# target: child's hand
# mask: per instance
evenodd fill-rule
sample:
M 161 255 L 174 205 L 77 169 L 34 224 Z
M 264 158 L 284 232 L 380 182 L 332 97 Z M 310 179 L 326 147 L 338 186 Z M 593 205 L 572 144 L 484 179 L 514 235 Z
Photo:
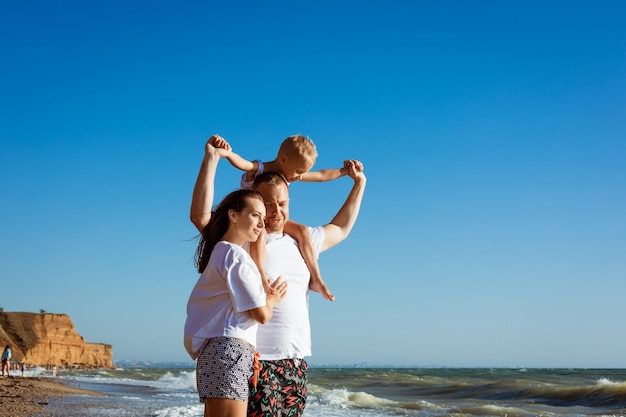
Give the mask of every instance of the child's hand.
M 231 148 L 228 142 L 222 137 L 214 133 L 208 140 L 205 146 L 205 154 L 216 152 L 219 157 L 227 157 L 231 152 Z
M 365 177 L 363 172 L 364 168 L 362 163 L 357 160 L 348 160 L 344 162 L 344 167 L 347 171 L 347 175 L 356 181 L 358 179 L 364 179 Z
M 356 160 L 346 160 L 345 159 L 343 168 L 341 170 L 341 174 L 344 175 L 350 175 L 351 170 L 354 166 L 354 169 L 358 172 L 362 172 L 364 169 L 363 165 L 360 161 Z
M 230 144 L 222 137 L 216 134 L 215 134 L 209 139 L 208 143 L 209 143 L 216 148 L 228 150 L 232 150 Z

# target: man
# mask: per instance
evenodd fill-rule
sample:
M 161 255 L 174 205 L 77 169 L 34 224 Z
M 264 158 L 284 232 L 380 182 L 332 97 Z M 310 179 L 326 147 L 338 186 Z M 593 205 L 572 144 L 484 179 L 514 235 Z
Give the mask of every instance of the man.
M 265 223 L 267 234 L 265 270 L 268 277 L 275 279 L 281 276 L 289 285 L 286 297 L 274 310 L 272 320 L 259 327 L 257 334 L 257 350 L 261 353 L 261 367 L 256 388 L 251 387 L 248 417 L 271 416 L 301 416 L 304 410 L 307 393 L 306 387 L 308 368 L 304 357 L 311 355 L 311 345 L 308 303 L 310 274 L 294 239 L 282 231 L 289 217 L 289 192 L 287 184 L 281 176 L 274 173 L 265 173 L 255 180 L 254 187 L 263 197 L 267 211 Z M 346 201 L 331 221 L 326 225 L 309 229 L 313 244 L 318 254 L 336 245 L 348 236 L 357 218 L 365 189 L 366 180 L 361 163 L 355 160 L 346 162 L 348 175 L 355 181 Z M 205 147 L 205 154 L 194 190 L 190 218 L 200 232 L 208 222 L 213 203 L 215 174 L 219 159 L 229 155 L 230 147 L 219 148 L 214 146 L 224 142 L 222 137 L 215 135 L 210 138 Z

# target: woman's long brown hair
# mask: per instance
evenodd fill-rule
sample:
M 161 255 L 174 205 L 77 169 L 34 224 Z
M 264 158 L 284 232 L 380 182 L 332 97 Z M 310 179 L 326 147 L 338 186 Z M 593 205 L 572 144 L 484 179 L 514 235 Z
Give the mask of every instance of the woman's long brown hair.
M 245 208 L 250 206 L 250 199 L 257 199 L 264 201 L 258 192 L 250 190 L 237 190 L 226 196 L 213 212 L 209 222 L 205 227 L 202 232 L 195 256 L 195 266 L 200 274 L 204 271 L 209 261 L 212 252 L 216 244 L 221 240 L 228 230 L 230 224 L 230 220 L 228 214 L 230 210 L 234 210 L 238 212 Z

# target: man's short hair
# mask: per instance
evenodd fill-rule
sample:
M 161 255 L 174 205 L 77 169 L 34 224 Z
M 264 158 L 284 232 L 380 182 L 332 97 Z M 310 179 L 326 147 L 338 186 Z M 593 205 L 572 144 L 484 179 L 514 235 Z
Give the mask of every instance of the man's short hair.
M 271 186 L 277 186 L 283 184 L 288 187 L 288 184 L 283 176 L 275 172 L 265 172 L 255 177 L 252 187 L 255 191 L 259 184 L 266 183 Z

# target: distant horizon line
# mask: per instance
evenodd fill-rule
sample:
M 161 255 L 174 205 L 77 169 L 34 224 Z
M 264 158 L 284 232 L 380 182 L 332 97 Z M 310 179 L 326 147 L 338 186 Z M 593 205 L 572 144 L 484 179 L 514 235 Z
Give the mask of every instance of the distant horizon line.
M 548 369 L 574 369 L 578 370 L 589 369 L 625 369 L 625 367 L 578 366 L 502 366 L 467 366 L 457 365 L 453 366 L 449 365 L 424 365 L 392 364 L 373 364 L 362 362 L 363 363 L 343 364 L 321 364 L 309 363 L 309 368 L 325 369 L 330 368 L 357 369 L 454 369 L 514 369 L 518 370 L 531 369 L 537 370 Z M 124 360 L 113 360 L 113 365 L 137 365 L 159 367 L 191 367 L 195 366 L 195 361 L 156 361 L 134 360 L 122 359 Z

